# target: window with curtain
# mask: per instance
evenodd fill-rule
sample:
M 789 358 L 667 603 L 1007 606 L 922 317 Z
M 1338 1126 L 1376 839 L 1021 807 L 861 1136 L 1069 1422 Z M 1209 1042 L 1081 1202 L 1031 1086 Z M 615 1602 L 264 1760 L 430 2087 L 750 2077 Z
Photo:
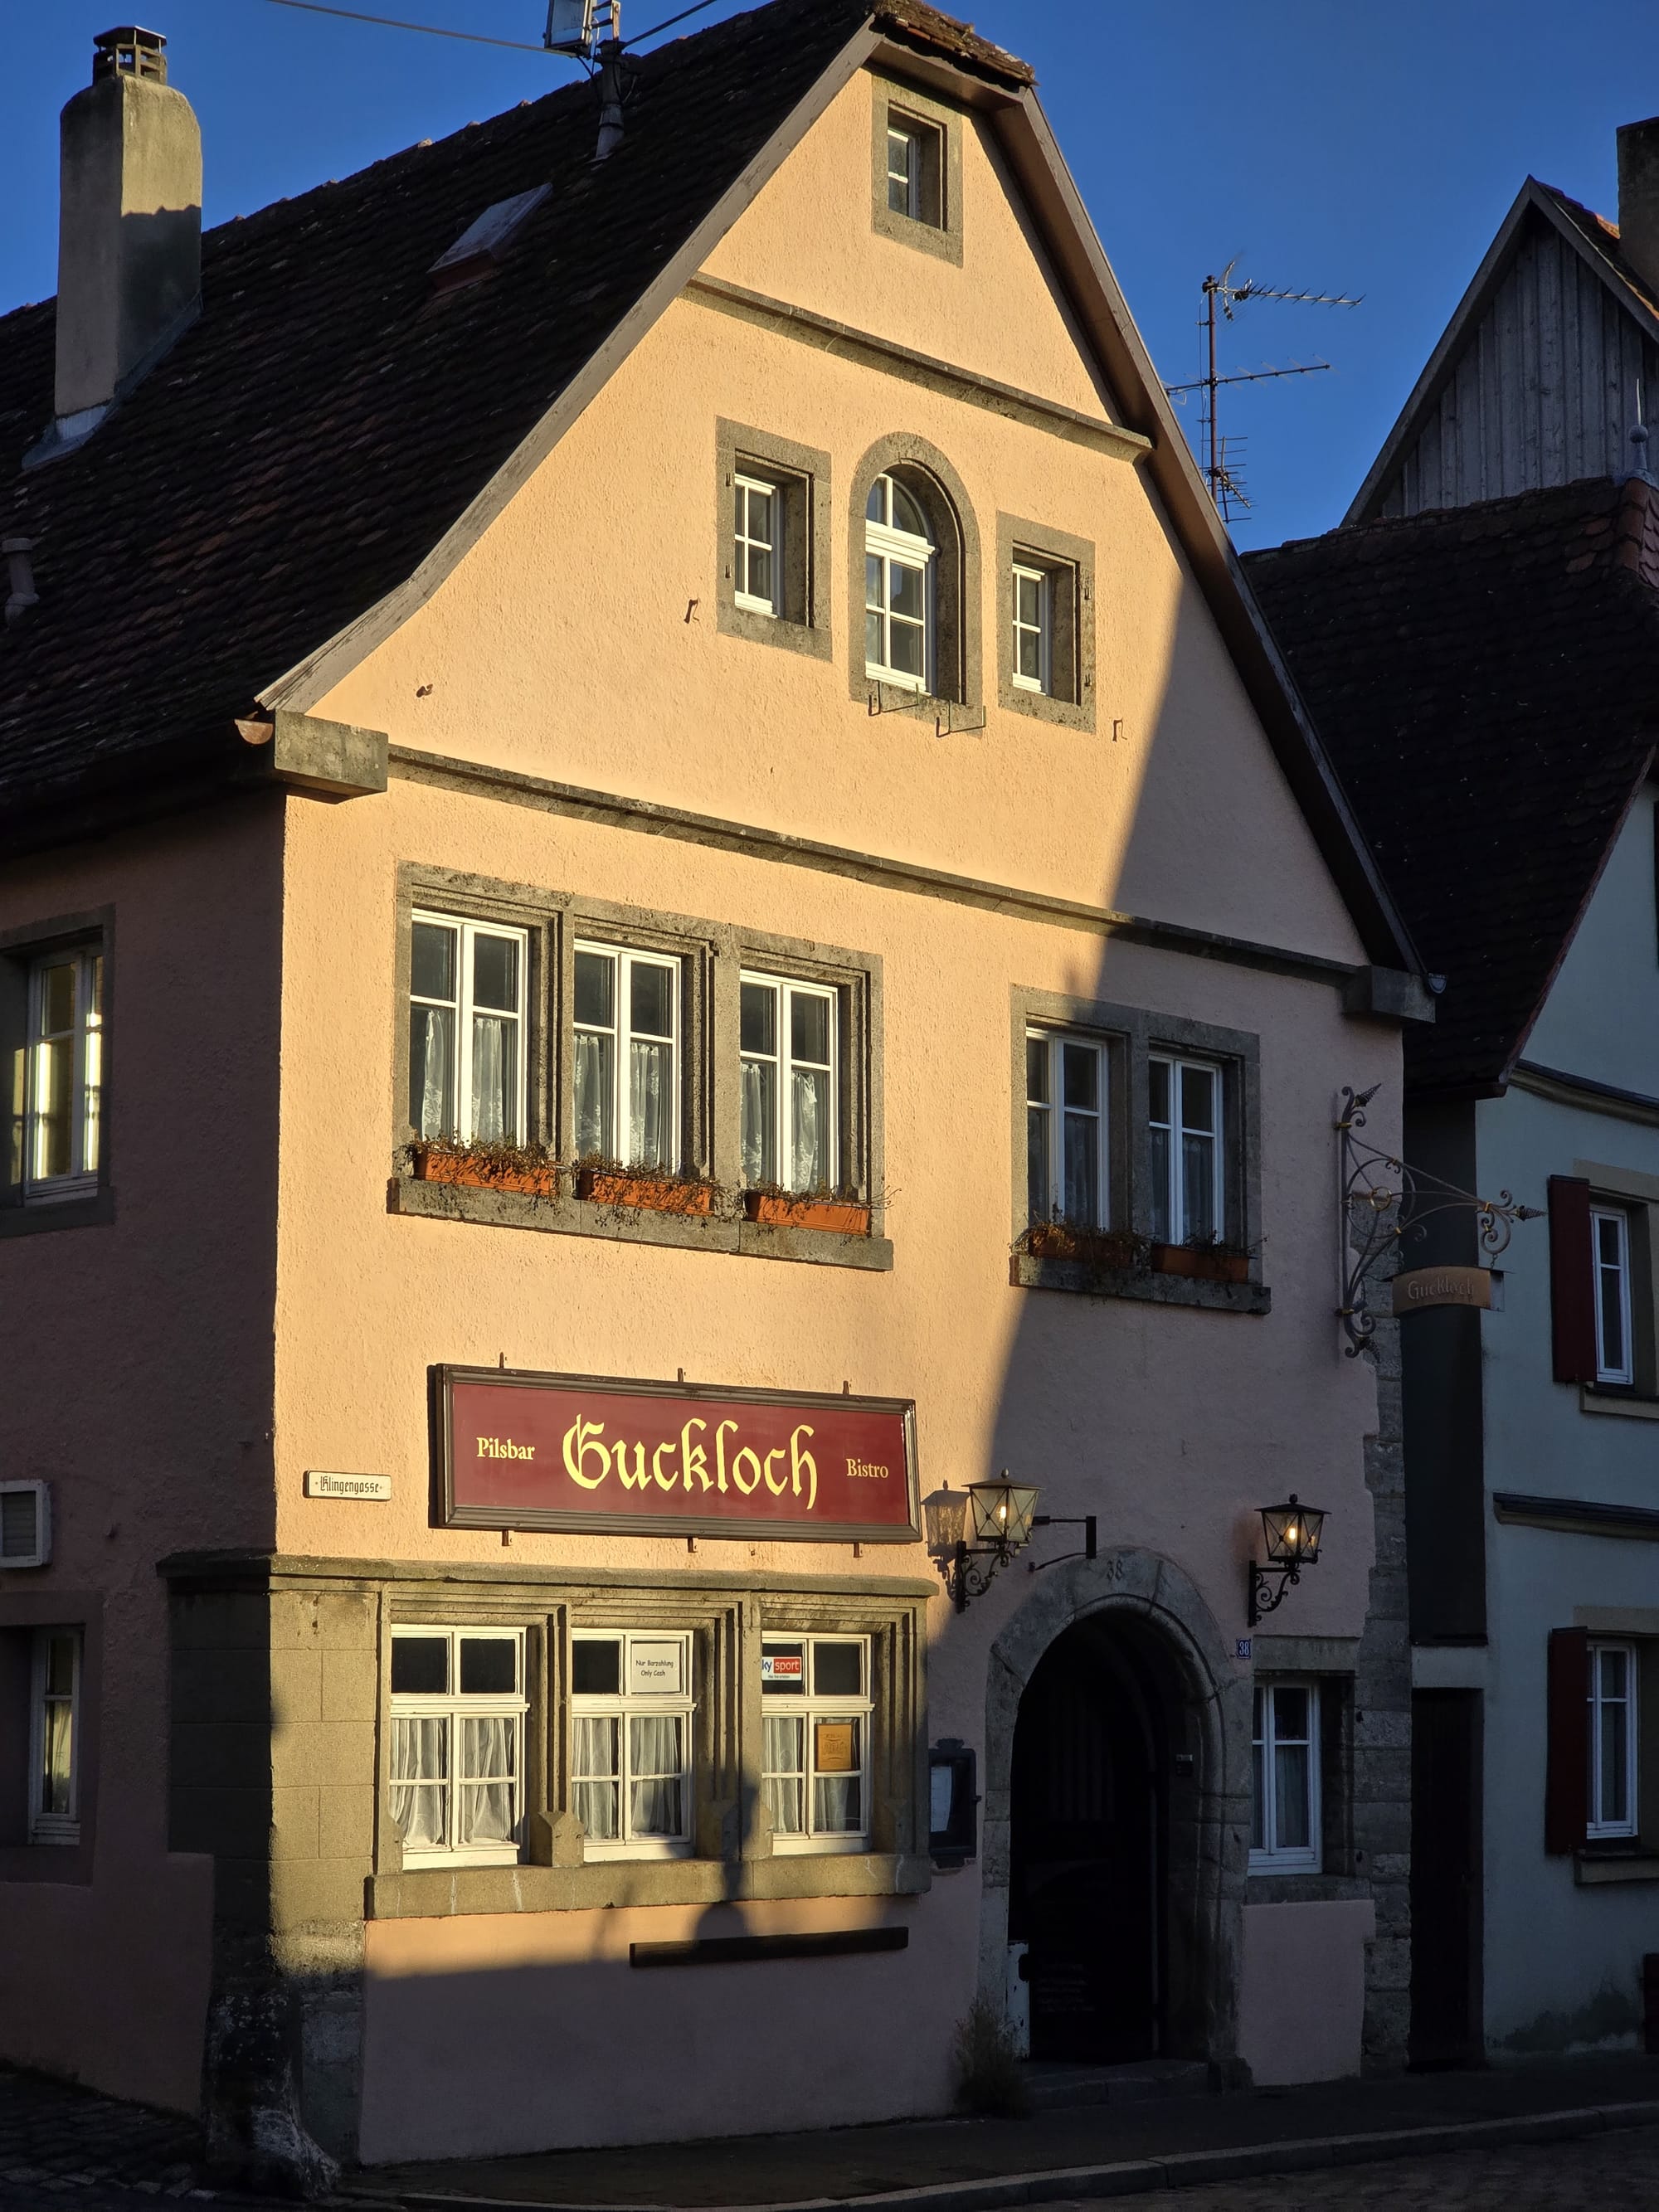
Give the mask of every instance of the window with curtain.
M 84 1195 L 97 1186 L 101 1138 L 104 960 L 100 946 L 85 945 L 46 955 L 34 962 L 29 975 L 27 1045 L 22 1065 L 21 1127 L 13 1152 L 21 1162 L 24 1200 L 46 1203 Z
M 1155 1054 L 1149 1061 L 1149 1137 L 1151 1233 L 1155 1242 L 1171 1244 L 1203 1243 L 1225 1237 L 1222 1070 L 1213 1065 Z
M 412 918 L 410 998 L 410 1124 L 417 1137 L 488 1145 L 522 1145 L 526 1135 L 526 1003 L 529 941 L 524 931 L 418 912 Z
M 33 1643 L 28 1835 L 32 1844 L 74 1844 L 80 1840 L 79 1809 L 80 1718 L 82 1632 L 79 1627 L 48 1627 L 35 1631 Z
M 774 1185 L 800 1194 L 831 1192 L 840 1181 L 836 1083 L 836 994 L 827 987 L 744 973 L 741 981 L 740 1047 L 741 1136 L 744 1179 L 748 1188 Z
M 778 1634 L 763 1638 L 761 1657 L 763 1706 L 763 1789 L 764 1803 L 772 1819 L 775 1852 L 867 1849 L 869 1819 L 870 1646 L 866 1638 Z
M 435 1626 L 395 1627 L 392 1639 L 390 1725 L 390 1806 L 407 1865 L 447 1862 L 505 1863 L 517 1862 L 523 1813 L 523 1758 L 526 1711 L 525 1638 L 522 1630 Z
M 678 1060 L 681 968 L 676 957 L 615 946 L 579 943 L 574 951 L 574 1112 L 577 1158 L 673 1172 L 678 1166 L 679 1135 Z
M 586 1832 L 586 1857 L 685 1856 L 690 1851 L 693 1808 L 690 1771 L 692 1715 L 690 1642 L 684 1633 L 578 1632 L 571 1644 L 571 1808 Z
M 1027 1132 L 1029 1211 L 1031 1222 L 1060 1219 L 1078 1227 L 1101 1228 L 1107 1226 L 1107 1049 L 1100 1041 L 1034 1029 L 1027 1031 Z
M 934 535 L 921 502 L 903 483 L 890 475 L 882 475 L 873 483 L 866 503 L 866 674 L 882 682 L 919 691 L 930 690 L 933 683 L 934 610 L 936 551 Z
M 1590 1643 L 1588 1652 L 1588 1815 L 1586 1835 L 1590 1839 L 1631 1838 L 1637 1834 L 1637 1654 L 1632 1644 Z
M 890 212 L 936 228 L 944 223 L 944 135 L 936 128 L 896 108 L 888 109 L 886 137 L 887 206 Z
M 1322 1863 L 1319 1752 L 1319 1693 L 1315 1681 L 1258 1681 L 1254 1692 L 1252 1833 L 1249 1863 L 1253 1872 L 1319 1871 Z

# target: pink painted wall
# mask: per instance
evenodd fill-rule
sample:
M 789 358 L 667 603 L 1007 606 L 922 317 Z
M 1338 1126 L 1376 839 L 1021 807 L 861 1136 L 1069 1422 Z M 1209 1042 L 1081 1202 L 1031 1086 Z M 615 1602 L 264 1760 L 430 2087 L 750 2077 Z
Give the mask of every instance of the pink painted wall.
M 52 1486 L 55 1554 L 47 1569 L 0 1576 L 0 1629 L 49 1621 L 56 1592 L 71 1619 L 88 1604 L 101 1622 L 99 1694 L 84 1736 L 97 1767 L 90 1881 L 66 1881 L 70 1853 L 0 1853 L 0 2054 L 160 2106 L 191 2110 L 198 2102 L 212 1891 L 211 1862 L 167 1850 L 167 1604 L 155 1562 L 172 1550 L 269 1542 L 277 957 L 282 850 L 279 807 L 253 804 L 9 866 L 0 881 L 0 930 L 112 907 L 107 1096 L 113 1224 L 0 1241 L 0 1308 L 7 1347 L 7 1385 L 0 1393 L 0 1463 L 8 1475 L 46 1477 Z
M 1243 1915 L 1243 1958 L 1239 2020 L 1239 2053 L 1261 2086 L 1344 2079 L 1360 2072 L 1364 1990 L 1365 1946 L 1375 1933 L 1375 1907 L 1368 1899 L 1324 1902 L 1246 1905 Z

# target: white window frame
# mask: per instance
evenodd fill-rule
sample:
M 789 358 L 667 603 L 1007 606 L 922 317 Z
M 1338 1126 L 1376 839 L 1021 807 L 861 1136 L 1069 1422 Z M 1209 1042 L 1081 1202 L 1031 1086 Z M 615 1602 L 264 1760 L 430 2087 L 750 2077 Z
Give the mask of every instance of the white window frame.
M 1011 678 L 1015 688 L 1042 696 L 1053 696 L 1053 661 L 1054 579 L 1051 571 L 1017 558 L 1012 566 L 1011 599 L 1012 641 Z M 1038 674 L 1035 678 L 1022 672 L 1022 642 L 1033 635 L 1037 641 Z M 1022 584 L 1036 585 L 1037 596 L 1037 615 L 1035 623 L 1023 619 L 1020 603 Z
M 781 613 L 781 595 L 785 532 L 784 499 L 778 483 L 753 473 L 738 471 L 734 475 L 734 531 L 733 604 L 739 608 L 775 617 Z M 772 590 L 769 597 L 750 591 L 752 549 L 766 550 L 771 562 Z M 770 500 L 772 537 L 769 539 L 756 536 L 752 526 L 751 499 L 758 495 Z
M 473 1055 L 473 949 L 480 938 L 506 940 L 516 946 L 517 1002 L 509 1017 L 514 1024 L 516 1077 L 513 1101 L 514 1128 L 501 1140 L 514 1146 L 524 1144 L 527 1130 L 528 1054 L 527 1001 L 529 959 L 529 931 L 507 925 L 480 922 L 431 909 L 417 908 L 411 913 L 410 963 L 407 994 L 411 1025 L 415 1009 L 429 1006 L 453 1012 L 455 1032 L 451 1066 L 455 1127 L 448 1140 L 465 1145 L 474 1141 L 472 1074 Z M 413 968 L 413 927 L 422 924 L 456 933 L 456 994 L 453 1001 L 442 1001 L 415 992 Z M 416 1139 L 441 1140 L 435 1133 L 423 1133 L 411 1112 L 410 1120 Z M 492 1017 L 508 1013 L 506 1009 L 486 1008 L 481 1011 Z
M 80 1839 L 79 1791 L 82 1764 L 82 1686 L 83 1672 L 84 1631 L 76 1626 L 69 1625 L 39 1628 L 34 1632 L 32 1658 L 27 1836 L 31 1844 L 59 1846 L 75 1845 Z M 57 1638 L 69 1638 L 72 1652 L 71 1692 L 69 1698 L 70 1737 L 69 1807 L 65 1813 L 52 1813 L 42 1807 L 47 1705 L 66 1702 L 47 1695 L 47 1662 L 50 1644 Z
M 802 1692 L 767 1693 L 763 1686 L 763 1717 L 800 1718 L 803 1722 L 804 1766 L 799 1770 L 804 1797 L 804 1830 L 794 1836 L 774 1830 L 772 1846 L 775 1856 L 865 1852 L 870 1849 L 871 1718 L 874 1706 L 872 1680 L 872 1639 L 866 1635 L 798 1631 L 778 1626 L 766 1628 L 760 1641 L 763 1661 L 776 1644 L 800 1644 L 806 1673 Z M 862 1825 L 858 1831 L 818 1831 L 815 1826 L 817 1729 L 819 1724 L 849 1720 L 858 1723 L 860 1754 L 858 1771 Z M 817 1693 L 814 1686 L 815 1649 L 820 1644 L 857 1645 L 860 1650 L 861 1694 L 836 1697 Z M 794 1778 L 793 1774 L 775 1773 L 765 1765 L 763 1726 L 762 1747 L 763 1781 Z
M 693 1643 L 690 1632 L 665 1629 L 588 1628 L 572 1632 L 572 1644 L 605 1643 L 622 1645 L 617 1693 L 570 1692 L 571 1717 L 616 1717 L 618 1722 L 618 1836 L 613 1839 L 586 1838 L 583 1852 L 586 1860 L 685 1858 L 692 1854 L 696 1815 L 693 1725 L 697 1703 L 692 1692 Z M 636 1837 L 632 1833 L 631 1718 L 665 1717 L 680 1718 L 682 1834 L 672 1838 L 652 1833 Z M 629 1689 L 632 1646 L 635 1644 L 677 1644 L 681 1649 L 681 1690 L 676 1693 L 639 1692 Z M 574 1771 L 574 1745 L 570 1806 L 575 1809 L 578 1777 Z
M 937 633 L 937 589 L 938 548 L 934 540 L 896 527 L 890 522 L 894 480 L 888 471 L 877 477 L 866 499 L 865 532 L 866 580 L 865 599 L 866 640 L 866 677 L 887 685 L 929 695 L 933 690 Z M 921 670 L 919 675 L 890 665 L 893 616 L 891 611 L 891 568 L 894 563 L 921 575 Z M 885 660 L 872 659 L 868 651 L 868 617 L 878 616 Z M 872 559 L 882 563 L 881 601 L 871 602 L 867 564 Z M 886 521 L 873 521 L 867 514 L 868 497 L 881 487 Z M 915 627 L 908 617 L 898 618 L 907 629 Z
M 1597 1204 L 1590 1207 L 1597 1382 L 1627 1386 L 1634 1382 L 1630 1235 L 1630 1218 L 1625 1208 Z M 1603 1297 L 1608 1276 L 1614 1276 L 1623 1358 L 1617 1361 L 1609 1358 L 1605 1328 Z M 1617 1251 L 1610 1262 L 1602 1256 L 1602 1228 L 1613 1229 Z
M 801 1066 L 828 1075 L 829 1127 L 823 1153 L 831 1171 L 827 1182 L 798 1191 L 803 1196 L 828 1194 L 838 1188 L 840 1154 L 839 994 L 833 987 L 782 975 L 744 969 L 739 985 L 768 988 L 776 994 L 775 1052 L 769 1056 L 742 1047 L 739 1026 L 739 1067 L 756 1063 L 775 1068 L 773 1146 L 779 1188 L 798 1193 L 793 1149 L 793 1117 L 790 1106 L 795 1063 L 793 1047 L 792 1002 L 797 995 L 822 1001 L 827 1006 L 828 1064 L 803 1060 Z
M 611 1036 L 613 1040 L 611 1120 L 616 1160 L 623 1167 L 641 1167 L 666 1175 L 677 1174 L 681 1157 L 681 1108 L 684 1073 L 682 1043 L 684 964 L 680 957 L 600 940 L 577 939 L 574 954 L 596 956 L 614 962 L 613 1024 L 609 1030 L 575 1017 L 573 963 L 573 1035 Z M 666 1162 L 656 1169 L 630 1158 L 628 1147 L 628 1085 L 633 1036 L 631 1023 L 631 979 L 635 964 L 654 967 L 670 971 L 671 1034 L 666 1040 L 653 1036 L 647 1040 L 653 1043 L 667 1042 L 670 1048 L 669 1119 Z M 574 1052 L 573 1048 L 572 1084 L 573 1144 L 584 1158 L 576 1116 Z
M 1080 1032 L 1029 1024 L 1026 1030 L 1026 1110 L 1028 1211 L 1030 1194 L 1030 1150 L 1034 1115 L 1046 1115 L 1045 1146 L 1048 1173 L 1048 1206 L 1034 1221 L 1060 1220 L 1078 1229 L 1106 1229 L 1110 1221 L 1109 1048 L 1105 1040 Z M 1097 1202 L 1094 1221 L 1077 1221 L 1065 1209 L 1066 1122 L 1073 1118 L 1094 1120 Z M 1097 1106 L 1091 1117 L 1086 1109 L 1068 1108 L 1064 1102 L 1065 1053 L 1067 1047 L 1091 1051 L 1096 1060 Z M 1032 1098 L 1030 1048 L 1036 1043 L 1046 1049 L 1048 1100 Z
M 1597 1640 L 1588 1646 L 1589 1679 L 1587 1682 L 1589 1796 L 1586 1835 L 1588 1840 L 1631 1839 L 1638 1834 L 1638 1674 L 1637 1649 L 1632 1644 Z M 1622 1818 L 1605 1820 L 1598 1817 L 1602 1800 L 1602 1715 L 1604 1706 L 1622 1702 L 1627 1809 Z M 1626 1690 L 1622 1700 L 1607 1698 L 1602 1685 L 1602 1658 L 1616 1655 L 1624 1659 Z
M 1186 1217 L 1182 1139 L 1188 1133 L 1206 1137 L 1212 1146 L 1212 1231 L 1217 1240 L 1224 1240 L 1227 1233 L 1226 1193 L 1227 1070 L 1217 1061 L 1164 1052 L 1149 1054 L 1148 1129 L 1163 1128 L 1169 1132 L 1169 1182 L 1163 1196 L 1169 1234 L 1163 1241 L 1172 1246 L 1183 1245 L 1193 1232 Z M 1189 1070 L 1208 1075 L 1213 1081 L 1213 1127 L 1211 1131 L 1186 1130 L 1183 1103 L 1185 1076 Z M 1170 1121 L 1157 1121 L 1151 1110 L 1150 1070 L 1158 1065 L 1170 1069 Z
M 396 1623 L 392 1629 L 392 1641 L 446 1638 L 450 1645 L 446 1693 L 390 1692 L 386 1771 L 390 1778 L 392 1725 L 398 1718 L 443 1718 L 448 1723 L 447 1771 L 445 1776 L 446 1843 L 435 1847 L 403 1845 L 404 1866 L 516 1864 L 520 1859 L 526 1808 L 526 1636 L 524 1629 L 480 1623 Z M 458 1770 L 460 1724 L 465 1718 L 504 1718 L 513 1721 L 514 1840 L 509 1844 L 463 1844 L 457 1841 L 459 1799 L 465 1781 Z M 460 1644 L 472 1639 L 508 1642 L 515 1647 L 515 1692 L 463 1692 L 460 1687 Z
M 1253 1793 L 1250 1871 L 1265 1873 L 1319 1872 L 1322 1866 L 1322 1815 L 1321 1783 L 1322 1729 L 1320 1682 L 1312 1677 L 1258 1677 L 1254 1685 L 1252 1750 L 1261 1749 L 1261 1788 Z M 1281 1689 L 1306 1692 L 1308 1698 L 1307 1738 L 1309 1844 L 1282 1848 L 1278 1842 L 1277 1755 L 1279 1746 L 1277 1694 Z M 1261 1733 L 1256 1734 L 1254 1706 L 1259 1698 L 1262 1718 Z M 1261 1844 L 1255 1843 L 1255 1816 L 1260 1814 Z M 1292 1737 L 1288 1743 L 1299 1747 L 1304 1739 Z
M 26 1204 L 51 1204 L 86 1195 L 97 1189 L 101 1145 L 103 1080 L 102 944 L 92 943 L 55 950 L 36 957 L 30 964 L 27 994 L 27 1048 L 25 1058 L 23 1111 L 23 1200 Z M 70 1168 L 51 1174 L 43 1168 L 48 1123 L 42 1095 L 50 1064 L 49 1048 L 66 1039 L 70 1046 Z M 74 970 L 71 1027 L 45 1035 L 45 980 L 49 970 L 66 967 Z
M 921 220 L 922 149 L 920 126 L 890 109 L 886 127 L 888 210 L 916 221 Z M 894 185 L 902 186 L 903 205 L 895 204 Z M 896 148 L 902 148 L 902 166 L 895 167 Z

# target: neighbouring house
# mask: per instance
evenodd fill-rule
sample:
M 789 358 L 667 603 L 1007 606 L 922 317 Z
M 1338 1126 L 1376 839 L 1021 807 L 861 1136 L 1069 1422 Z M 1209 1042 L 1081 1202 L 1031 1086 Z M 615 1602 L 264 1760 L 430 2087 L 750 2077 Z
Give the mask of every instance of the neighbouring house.
M 1360 524 L 1248 558 L 1246 567 L 1430 967 L 1444 975 L 1436 1024 L 1408 1036 L 1405 1162 L 1419 1176 L 1419 1239 L 1403 1247 L 1404 1279 L 1429 1303 L 1401 1318 L 1413 1699 L 1413 2057 L 1419 2063 L 1466 2063 L 1635 2043 L 1659 1991 L 1659 938 L 1653 748 L 1659 733 L 1659 485 L 1644 473 Z M 1517 1201 L 1547 1215 L 1484 1240 L 1480 1217 L 1449 1190 Z
M 1397 1385 L 1340 1340 L 1333 1099 L 1378 1085 L 1374 1126 L 1398 1139 L 1402 1028 L 1431 1011 L 1408 939 L 1274 654 L 1020 63 L 916 0 L 781 0 L 623 66 L 623 137 L 586 82 L 201 236 L 197 126 L 151 33 L 110 33 L 64 118 L 61 297 L 0 319 L 0 1004 L 13 1111 L 0 1238 L 0 1919 L 5 2057 L 208 2118 L 217 2155 L 245 2170 L 706 2135 L 945 2111 L 955 2030 L 978 1994 L 1046 2061 L 1274 2083 L 1400 2063 L 1406 2034 L 1407 1712 Z M 1322 1508 L 1324 1548 L 1252 1637 L 1246 1599 L 1267 1504 Z

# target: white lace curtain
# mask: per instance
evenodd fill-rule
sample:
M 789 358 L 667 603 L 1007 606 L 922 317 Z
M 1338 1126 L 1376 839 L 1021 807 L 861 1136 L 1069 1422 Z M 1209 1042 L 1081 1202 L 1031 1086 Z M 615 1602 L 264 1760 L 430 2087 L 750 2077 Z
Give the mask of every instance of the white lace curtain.
M 465 1716 L 459 1722 L 460 1769 L 455 1835 L 447 1833 L 450 1796 L 454 1779 L 451 1769 L 452 1721 L 445 1716 L 399 1716 L 393 1721 L 391 1806 L 393 1820 L 406 1847 L 432 1850 L 513 1842 L 515 1837 L 518 1724 L 511 1716 Z
M 422 1138 L 441 1138 L 453 1133 L 455 1126 L 453 1084 L 453 1013 L 449 1009 L 416 1006 L 411 1012 L 411 1121 Z
M 578 1032 L 575 1038 L 574 1098 L 578 1158 L 612 1158 L 615 1147 L 611 1122 L 611 1038 L 601 1034 Z
M 831 1188 L 833 1176 L 828 1145 L 830 1126 L 828 1074 L 822 1071 L 795 1069 L 790 1074 L 790 1188 L 801 1194 Z M 750 1188 L 780 1181 L 775 1121 L 775 1069 L 765 1061 L 744 1061 L 741 1079 L 741 1118 L 744 1175 Z
M 766 1716 L 763 1720 L 763 1801 L 771 1817 L 775 1833 L 790 1836 L 804 1833 L 803 1723 L 799 1717 Z
M 629 1720 L 629 1827 L 633 1838 L 680 1838 L 684 1835 L 683 1715 L 633 1716 Z M 619 1840 L 623 1778 L 618 1765 L 621 1723 L 613 1716 L 580 1716 L 574 1721 L 572 1753 L 572 1808 L 592 1839 L 602 1842 Z
M 474 1142 L 485 1144 L 510 1142 L 516 1139 L 516 1036 L 514 1024 L 499 1015 L 473 1015 L 471 1083 L 471 1138 Z
M 393 1821 L 406 1847 L 442 1849 L 447 1842 L 447 1721 L 441 1717 L 398 1717 L 394 1721 L 392 1735 L 391 1808 Z
M 665 1042 L 630 1042 L 629 1059 L 629 1119 L 628 1161 L 630 1165 L 652 1168 L 672 1167 L 672 1047 Z

